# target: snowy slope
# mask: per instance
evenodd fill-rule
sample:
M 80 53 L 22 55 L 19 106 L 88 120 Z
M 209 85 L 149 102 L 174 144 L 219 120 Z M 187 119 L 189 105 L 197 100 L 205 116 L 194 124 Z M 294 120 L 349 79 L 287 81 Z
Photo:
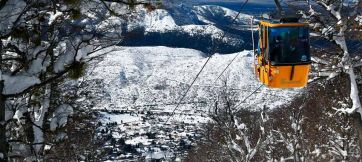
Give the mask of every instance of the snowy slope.
M 260 85 L 255 79 L 252 66 L 253 58 L 249 51 L 242 51 L 220 80 L 215 83 L 215 80 L 231 60 L 235 57 L 238 53 L 223 55 L 215 54 L 205 68 L 179 107 L 175 109 L 176 105 L 206 60 L 205 54 L 197 50 L 180 48 L 159 47 L 112 47 L 113 52 L 107 54 L 102 60 L 90 67 L 85 79 L 87 93 L 93 93 L 82 102 L 92 102 L 88 105 L 100 114 L 102 125 L 99 130 L 111 130 L 112 137 L 119 140 L 124 140 L 126 144 L 137 147 L 137 153 L 132 158 L 143 157 L 148 158 L 152 157 L 173 158 L 182 158 L 185 152 L 184 145 L 190 146 L 194 143 L 190 141 L 200 138 L 201 123 L 205 123 L 209 120 L 208 116 L 209 108 L 213 106 L 224 87 L 222 82 L 227 80 L 228 89 L 230 96 L 236 104 L 241 104 L 234 109 L 244 108 L 258 110 L 266 105 L 272 109 L 288 102 L 297 94 L 299 90 L 273 90 L 263 87 L 243 103 L 239 103 L 257 89 Z M 121 153 L 108 158 L 121 160 L 130 159 L 128 154 Z M 106 123 L 116 123 L 115 127 L 106 126 Z M 109 144 L 104 147 L 111 147 Z
M 206 60 L 202 52 L 190 49 L 159 47 L 117 47 L 116 51 L 109 54 L 93 69 L 89 80 L 97 79 L 102 81 L 104 85 L 104 91 L 109 96 L 109 100 L 94 107 L 96 108 L 131 109 L 148 109 L 147 105 L 156 105 L 157 109 L 164 112 L 171 112 L 181 95 L 186 89 L 201 67 Z M 236 54 L 223 55 L 215 54 L 185 99 L 184 102 L 198 102 L 212 104 L 217 94 L 222 89 L 222 84 L 219 80 L 215 85 L 214 81 L 228 63 Z M 252 64 L 253 60 L 249 51 L 242 51 L 234 62 L 225 73 L 226 76 L 221 77 L 221 81 L 227 78 L 229 88 L 241 93 L 237 98 L 242 99 L 261 85 L 255 79 Z M 292 97 L 297 91 L 261 88 L 260 92 L 250 97 L 245 104 L 250 108 L 257 109 L 262 108 L 264 104 L 272 108 L 279 106 L 292 99 Z M 191 114 L 194 110 L 189 104 L 180 107 L 180 110 L 190 111 Z

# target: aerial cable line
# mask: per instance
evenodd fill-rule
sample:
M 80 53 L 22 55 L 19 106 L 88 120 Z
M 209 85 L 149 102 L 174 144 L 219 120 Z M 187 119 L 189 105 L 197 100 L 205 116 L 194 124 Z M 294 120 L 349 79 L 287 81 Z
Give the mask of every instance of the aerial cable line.
M 254 58 L 255 56 L 255 45 L 254 34 L 253 29 L 254 17 L 252 16 L 251 18 L 250 27 L 252 39 L 252 43 L 253 53 Z
M 278 14 L 281 15 L 283 11 L 282 7 L 279 0 L 274 0 L 276 6 L 278 11 Z
M 238 107 L 243 103 L 254 94 L 261 88 L 265 85 L 263 84 L 261 85 L 246 97 L 237 105 L 234 107 Z M 238 108 L 240 109 L 237 109 L 238 112 L 241 108 Z
M 175 108 L 173 110 L 170 117 L 167 118 L 166 123 L 168 122 L 170 118 L 174 115 L 175 111 L 179 108 L 180 104 L 186 96 L 187 94 L 190 90 L 193 85 L 203 70 L 214 54 L 217 48 L 216 46 L 213 46 L 213 49 L 211 54 L 208 58 L 195 77 L 188 88 L 182 96 L 179 101 Z M 239 12 L 237 14 L 234 18 L 231 24 L 235 23 L 237 18 L 238 18 L 241 13 L 242 10 L 248 2 L 248 0 L 245 0 L 245 1 L 240 8 Z M 222 41 L 225 36 L 226 36 L 226 32 L 224 32 L 220 40 Z M 205 30 L 208 28 L 203 29 Z
M 234 57 L 224 69 L 219 75 L 214 82 L 215 85 L 218 80 L 229 67 L 239 55 L 240 53 L 240 52 L 235 55 L 237 56 L 234 56 Z M 251 23 L 250 21 L 251 28 L 250 29 L 251 31 L 252 39 L 253 53 L 256 53 L 255 52 L 254 38 L 253 27 L 253 21 L 254 17 L 252 15 L 251 19 Z M 254 54 L 254 58 L 255 58 L 255 54 Z
M 238 53 L 234 56 L 234 57 L 224 69 L 215 80 L 214 83 L 215 85 L 218 80 L 228 68 L 238 56 L 240 52 Z

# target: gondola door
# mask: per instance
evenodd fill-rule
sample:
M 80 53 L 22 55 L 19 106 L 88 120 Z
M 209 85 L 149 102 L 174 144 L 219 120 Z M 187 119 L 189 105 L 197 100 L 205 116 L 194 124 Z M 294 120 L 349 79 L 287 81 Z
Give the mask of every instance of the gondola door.
M 270 67 L 268 59 L 268 27 L 267 27 L 263 25 L 259 25 L 259 37 L 257 53 L 256 57 L 257 61 L 257 63 L 255 66 L 257 78 L 264 84 L 268 85 L 269 83 L 269 78 L 270 78 L 269 74 Z

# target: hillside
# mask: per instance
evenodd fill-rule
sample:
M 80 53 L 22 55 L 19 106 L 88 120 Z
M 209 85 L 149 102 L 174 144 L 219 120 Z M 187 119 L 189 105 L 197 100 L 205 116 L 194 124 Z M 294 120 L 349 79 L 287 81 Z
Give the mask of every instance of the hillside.
M 235 102 L 240 102 L 260 86 L 254 77 L 252 64 L 253 58 L 249 51 L 225 55 L 215 54 L 176 111 L 174 115 L 171 115 L 176 106 L 176 104 L 206 60 L 203 53 L 196 50 L 180 48 L 159 47 L 113 47 L 113 52 L 109 53 L 100 61 L 90 67 L 85 81 L 88 89 L 92 89 L 90 96 L 94 97 L 87 106 L 97 111 L 102 111 L 99 115 L 104 125 L 99 129 L 104 129 L 107 123 L 117 122 L 117 126 L 109 128 L 114 138 L 125 140 L 126 144 L 139 148 L 133 155 L 148 157 L 152 153 L 157 152 L 174 157 L 173 153 L 182 152 L 184 148 L 180 150 L 180 142 L 186 140 L 189 146 L 199 137 L 198 132 L 203 123 L 209 122 L 208 113 L 209 109 L 215 102 L 225 88 L 223 81 L 227 81 L 227 88 L 234 97 Z M 264 107 L 274 108 L 282 105 L 292 100 L 299 90 L 273 90 L 262 87 L 257 93 L 253 94 L 237 107 L 252 110 L 258 110 Z M 215 80 L 225 67 L 236 55 L 240 55 L 220 79 L 215 84 Z M 128 158 L 123 154 L 112 158 Z M 154 148 L 168 148 L 161 151 Z

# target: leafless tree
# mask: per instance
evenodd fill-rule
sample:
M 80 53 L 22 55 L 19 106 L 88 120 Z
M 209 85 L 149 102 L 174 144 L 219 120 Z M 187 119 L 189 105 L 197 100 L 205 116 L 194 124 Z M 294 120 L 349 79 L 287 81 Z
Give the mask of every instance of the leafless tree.
M 129 17 L 129 10 L 138 5 L 142 5 L 151 8 L 153 1 L 142 1 L 134 0 L 130 1 L 114 0 L 64 0 L 46 1 L 38 0 L 34 1 L 22 0 L 1 0 L 0 5 L 0 66 L 1 70 L 0 77 L 0 126 L 0 158 L 7 162 L 9 150 L 13 156 L 29 156 L 20 152 L 10 151 L 7 140 L 21 142 L 29 147 L 32 158 L 38 159 L 44 156 L 44 147 L 46 143 L 44 131 L 52 131 L 65 125 L 58 120 L 67 120 L 59 117 L 72 112 L 72 106 L 65 103 L 59 103 L 55 106 L 51 99 L 58 82 L 62 82 L 65 78 L 76 79 L 83 75 L 86 63 L 100 56 L 98 52 L 118 43 L 123 39 L 120 33 L 120 24 L 113 19 L 121 20 Z M 19 119 L 16 124 L 25 126 L 24 131 L 28 133 L 26 140 L 10 138 L 7 133 L 11 122 L 15 114 Z M 105 54 L 112 49 L 101 52 Z M 49 126 L 48 120 L 54 123 Z M 21 124 L 24 120 L 27 124 Z

